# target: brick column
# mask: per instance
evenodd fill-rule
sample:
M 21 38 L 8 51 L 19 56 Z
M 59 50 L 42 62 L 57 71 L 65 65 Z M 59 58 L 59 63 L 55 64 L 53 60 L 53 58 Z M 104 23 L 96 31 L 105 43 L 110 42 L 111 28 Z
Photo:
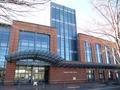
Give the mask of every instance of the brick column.
M 109 80 L 108 79 L 108 77 L 109 73 L 107 69 L 104 70 L 105 81 Z
M 6 68 L 5 79 L 4 84 L 7 85 L 12 85 L 14 80 L 15 73 L 16 65 L 16 61 L 11 61 L 13 62 L 7 62 Z
M 95 76 L 95 81 L 99 81 L 99 70 L 97 69 L 95 69 L 95 74 L 94 72 Z

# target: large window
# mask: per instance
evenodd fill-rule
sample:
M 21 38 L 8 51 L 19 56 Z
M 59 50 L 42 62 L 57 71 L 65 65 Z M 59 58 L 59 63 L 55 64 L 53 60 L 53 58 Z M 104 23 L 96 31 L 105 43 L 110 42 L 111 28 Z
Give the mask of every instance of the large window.
M 24 80 L 28 81 L 29 79 L 34 80 L 39 80 L 37 81 L 41 80 L 40 81 L 44 80 L 45 68 L 44 67 L 40 67 L 36 66 L 37 67 L 25 66 L 16 66 L 15 75 L 15 80 Z
M 97 44 L 95 45 L 96 49 L 96 54 L 98 62 L 98 63 L 102 63 L 102 56 L 101 49 L 101 45 L 99 44 Z
M 8 53 L 9 39 L 9 28 L 11 27 L 7 26 L 0 26 L 0 67 L 2 67 L 2 69 L 5 65 L 5 55 L 9 54 Z
M 38 50 L 49 51 L 50 50 L 49 39 L 49 35 L 37 33 L 29 32 L 20 32 L 19 39 L 19 43 L 18 50 L 22 51 L 25 50 Z
M 105 46 L 105 50 L 106 58 L 106 63 L 109 64 L 111 63 L 110 58 L 110 54 L 109 47 L 107 46 Z
M 91 62 L 92 60 L 92 54 L 91 51 L 92 53 L 91 49 L 90 44 L 88 41 L 84 41 L 85 56 L 86 62 Z

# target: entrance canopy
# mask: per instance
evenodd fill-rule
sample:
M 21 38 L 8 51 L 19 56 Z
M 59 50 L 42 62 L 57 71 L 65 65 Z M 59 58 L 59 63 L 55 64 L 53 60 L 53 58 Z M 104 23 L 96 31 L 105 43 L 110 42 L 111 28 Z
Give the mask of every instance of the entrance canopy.
M 27 50 L 29 51 L 25 51 L 15 52 L 11 54 L 5 56 L 5 59 L 8 61 L 14 61 L 12 60 L 18 61 L 28 59 L 38 60 L 50 63 L 52 66 L 62 67 L 75 68 L 93 68 L 108 69 L 120 69 L 120 65 L 110 64 L 101 64 L 87 63 L 83 63 L 85 64 L 75 61 L 76 62 L 72 61 L 73 62 L 69 61 L 65 62 L 67 61 L 65 60 L 56 54 L 50 53 L 52 52 L 48 52 L 37 50 Z
M 62 58 L 55 54 L 53 54 L 50 52 L 43 51 L 37 50 L 29 50 L 27 51 L 23 51 L 15 52 L 11 54 L 5 56 L 5 59 L 8 61 L 17 60 L 15 61 L 26 60 L 24 59 L 28 60 L 26 59 L 40 60 L 46 62 L 48 62 L 54 65 L 58 64 L 62 61 L 64 61 L 63 58 Z

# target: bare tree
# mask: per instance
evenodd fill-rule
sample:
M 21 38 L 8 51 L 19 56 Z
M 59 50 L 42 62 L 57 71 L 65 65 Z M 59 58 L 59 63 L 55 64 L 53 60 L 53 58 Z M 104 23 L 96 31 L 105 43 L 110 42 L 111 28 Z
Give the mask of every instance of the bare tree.
M 16 17 L 16 15 L 21 15 L 22 17 L 22 13 L 27 12 L 31 12 L 30 7 L 31 8 L 35 8 L 36 5 L 43 5 L 50 1 L 51 0 L 0 0 L 0 19 L 7 21 L 11 20 L 13 18 L 11 17 Z M 28 11 L 28 7 L 29 9 L 30 11 Z M 25 7 L 24 8 L 24 9 L 21 8 Z
M 118 58 L 116 58 L 119 63 L 120 63 L 120 0 L 92 0 L 92 3 L 94 7 L 97 11 L 97 12 L 101 17 L 102 15 L 101 19 L 105 20 L 103 22 L 99 22 L 100 28 L 99 27 L 99 32 L 95 30 L 91 32 L 98 34 L 104 35 L 113 39 L 111 40 L 114 40 L 116 45 L 117 50 Z

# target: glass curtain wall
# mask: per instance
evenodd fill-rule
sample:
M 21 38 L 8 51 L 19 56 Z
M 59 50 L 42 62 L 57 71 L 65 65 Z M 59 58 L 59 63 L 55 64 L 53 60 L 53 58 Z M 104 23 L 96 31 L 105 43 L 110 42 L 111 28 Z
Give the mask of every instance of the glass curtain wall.
M 75 10 L 73 9 L 71 9 L 67 7 L 63 6 L 53 3 L 51 3 L 51 26 L 55 27 L 57 31 L 57 49 L 58 55 L 59 55 L 64 58 L 68 61 L 73 60 L 77 60 L 77 37 L 76 22 L 76 17 Z
M 5 67 L 5 55 L 7 55 L 9 50 L 9 38 L 10 30 L 9 32 L 10 28 L 9 26 L 3 26 L 5 25 L 1 26 L 0 27 L 0 67 L 3 68 Z

